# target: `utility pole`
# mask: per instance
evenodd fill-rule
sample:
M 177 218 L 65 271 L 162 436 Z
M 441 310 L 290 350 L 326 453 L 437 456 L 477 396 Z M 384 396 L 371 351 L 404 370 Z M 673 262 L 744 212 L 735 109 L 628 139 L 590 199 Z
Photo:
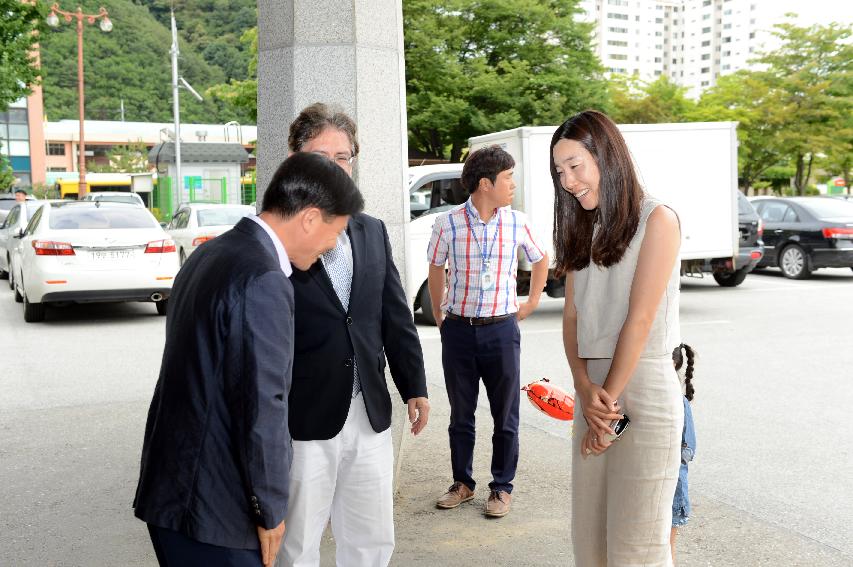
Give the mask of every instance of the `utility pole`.
M 57 28 L 60 24 L 59 16 L 62 16 L 66 23 L 70 23 L 76 19 L 77 44 L 78 100 L 79 128 L 78 153 L 78 199 L 83 199 L 87 193 L 85 151 L 85 135 L 84 128 L 85 122 L 83 44 L 84 19 L 90 25 L 100 20 L 99 28 L 104 32 L 110 32 L 114 26 L 108 16 L 108 13 L 102 6 L 97 14 L 84 14 L 82 8 L 78 6 L 77 11 L 68 11 L 61 9 L 58 3 L 54 3 L 45 21 L 50 27 Z
M 172 44 L 170 52 L 172 60 L 172 79 L 173 101 L 174 130 L 175 136 L 174 142 L 175 146 L 175 165 L 177 180 L 177 187 L 173 195 L 178 195 L 182 196 L 183 187 L 183 183 L 181 171 L 181 153 L 180 149 L 181 143 L 180 124 L 179 86 L 178 59 L 179 53 L 177 29 L 173 10 L 171 11 L 171 20 Z
M 179 53 L 178 38 L 176 22 L 174 15 L 174 11 L 171 11 L 171 18 L 172 44 L 170 51 L 172 60 L 172 78 L 173 100 L 175 159 L 177 182 L 177 190 L 182 193 L 178 194 L 182 197 L 183 185 L 183 180 L 181 170 L 181 144 L 179 90 L 181 86 L 185 87 L 191 94 L 201 102 L 203 99 L 182 76 L 179 75 L 178 62 Z

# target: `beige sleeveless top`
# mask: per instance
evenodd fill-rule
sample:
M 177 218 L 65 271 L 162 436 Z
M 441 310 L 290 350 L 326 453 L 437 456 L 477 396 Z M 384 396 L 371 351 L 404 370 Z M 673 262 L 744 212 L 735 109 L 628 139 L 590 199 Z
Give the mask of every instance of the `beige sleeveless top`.
M 643 199 L 638 228 L 622 258 L 617 264 L 607 268 L 592 264 L 574 274 L 574 303 L 577 313 L 577 329 L 578 353 L 581 358 L 613 358 L 619 335 L 628 313 L 630 292 L 649 215 L 662 202 L 646 194 Z M 657 310 L 642 357 L 670 356 L 675 347 L 680 343 L 679 310 L 680 260 L 677 260 L 668 281 L 666 289 Z

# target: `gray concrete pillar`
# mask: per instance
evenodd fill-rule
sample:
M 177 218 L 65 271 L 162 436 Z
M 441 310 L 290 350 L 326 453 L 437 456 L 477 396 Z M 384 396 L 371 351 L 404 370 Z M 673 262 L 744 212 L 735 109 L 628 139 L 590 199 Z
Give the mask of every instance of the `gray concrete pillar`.
M 383 220 L 387 226 L 398 269 L 405 279 L 406 241 L 405 235 L 409 212 L 407 199 L 407 146 L 402 11 L 402 0 L 258 0 L 259 45 L 258 84 L 258 202 L 277 165 L 288 155 L 287 138 L 289 125 L 301 109 L 315 102 L 338 103 L 357 123 L 361 149 L 355 171 L 355 179 L 366 200 L 366 212 Z M 396 402 L 393 427 L 396 451 L 407 436 L 401 434 L 406 420 L 400 412 L 402 405 Z

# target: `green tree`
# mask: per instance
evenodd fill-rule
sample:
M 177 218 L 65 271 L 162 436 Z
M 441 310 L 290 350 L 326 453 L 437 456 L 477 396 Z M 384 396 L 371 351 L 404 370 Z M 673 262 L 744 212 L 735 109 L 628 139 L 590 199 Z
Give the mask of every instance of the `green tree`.
M 44 30 L 44 9 L 41 3 L 24 3 L 19 0 L 0 0 L 0 44 L 3 48 L 0 52 L 0 110 L 5 110 L 9 104 L 31 93 L 31 87 L 39 81 L 39 71 L 33 51 L 38 40 L 38 32 Z
M 617 123 L 630 124 L 684 122 L 689 120 L 690 113 L 694 110 L 696 103 L 685 96 L 687 88 L 678 86 L 665 75 L 661 75 L 657 80 L 650 82 L 643 81 L 631 76 L 620 76 L 612 78 L 609 87 L 612 107 L 611 116 Z
M 170 14 L 173 3 L 178 24 L 178 31 L 181 38 L 208 63 L 219 68 L 224 72 L 226 80 L 241 80 L 246 78 L 246 72 L 252 56 L 245 45 L 240 43 L 239 39 L 246 30 L 257 25 L 256 0 L 182 0 L 178 2 L 171 0 L 133 0 L 134 3 L 147 8 L 150 14 L 166 27 L 170 27 Z
M 753 186 L 769 168 L 786 162 L 789 150 L 781 134 L 786 127 L 790 110 L 780 93 L 771 89 L 762 76 L 753 72 L 741 71 L 719 78 L 716 85 L 703 93 L 696 107 L 689 114 L 692 121 L 735 121 L 739 123 L 737 131 L 739 142 L 738 155 L 740 184 L 745 191 Z
M 405 0 L 403 7 L 409 140 L 412 147 L 430 156 L 459 161 L 470 136 L 526 125 L 554 124 L 585 108 L 604 108 L 607 100 L 600 64 L 590 48 L 591 26 L 575 21 L 577 0 Z
M 853 177 L 853 137 L 848 137 L 847 139 L 836 143 L 825 161 L 825 169 L 832 175 L 837 175 L 843 178 L 849 194 Z
M 81 0 L 85 13 L 96 13 L 101 4 L 108 10 L 114 25 L 112 33 L 103 33 L 95 26 L 84 25 L 84 44 L 86 119 L 119 120 L 120 106 L 123 99 L 126 121 L 168 121 L 172 119 L 171 90 L 170 28 L 157 20 L 148 8 L 135 4 L 129 0 Z M 41 43 L 45 112 L 50 120 L 78 118 L 77 101 L 76 33 L 74 25 L 62 23 L 58 29 L 42 34 Z M 181 39 L 181 74 L 199 91 L 225 81 L 226 73 L 205 61 L 190 41 Z M 181 96 L 181 119 L 186 122 L 225 122 L 231 120 L 247 121 L 246 114 L 220 101 L 208 99 L 200 103 L 192 96 Z M 200 19 L 191 25 L 202 27 Z
M 141 173 L 148 171 L 148 149 L 145 143 L 138 141 L 127 144 L 113 147 L 107 154 L 109 163 L 105 165 L 94 165 L 89 167 L 89 171 L 96 172 Z
M 833 23 L 826 26 L 799 27 L 790 22 L 775 25 L 775 35 L 783 42 L 779 48 L 764 53 L 757 61 L 767 69 L 756 74 L 780 100 L 787 112 L 786 124 L 780 131 L 780 140 L 786 147 L 795 165 L 794 186 L 800 196 L 804 193 L 818 154 L 838 153 L 837 145 L 848 143 L 853 133 L 846 129 L 851 126 L 849 117 L 853 109 L 853 45 L 850 40 L 853 30 L 852 26 Z
M 242 44 L 247 45 L 251 58 L 249 62 L 247 73 L 248 78 L 244 80 L 238 80 L 232 79 L 226 84 L 215 85 L 206 91 L 206 95 L 226 103 L 240 112 L 247 114 L 253 122 L 257 122 L 257 65 L 258 41 L 257 26 L 245 31 L 240 40 Z
M 6 192 L 10 191 L 16 180 L 11 166 L 8 160 L 4 155 L 0 154 L 0 192 Z

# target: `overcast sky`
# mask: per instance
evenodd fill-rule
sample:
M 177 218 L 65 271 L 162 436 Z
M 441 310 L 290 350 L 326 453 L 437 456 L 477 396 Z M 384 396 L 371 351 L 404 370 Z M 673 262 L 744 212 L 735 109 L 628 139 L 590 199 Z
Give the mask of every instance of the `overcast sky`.
M 853 24 L 853 1 L 847 0 L 761 0 L 771 9 L 780 15 L 790 11 L 799 15 L 799 25 L 827 24 L 834 22 Z

